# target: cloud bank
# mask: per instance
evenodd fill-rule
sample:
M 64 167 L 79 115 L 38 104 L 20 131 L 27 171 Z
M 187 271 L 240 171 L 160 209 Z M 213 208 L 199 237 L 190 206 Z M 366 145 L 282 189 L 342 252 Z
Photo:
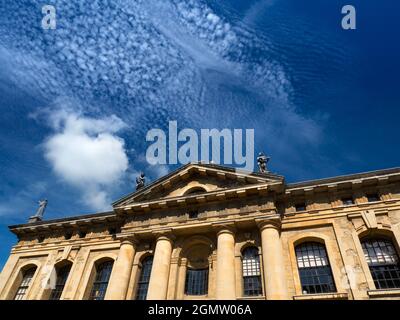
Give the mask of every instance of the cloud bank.
M 111 201 L 107 196 L 107 188 L 116 184 L 121 179 L 128 168 L 128 158 L 126 153 L 124 140 L 115 135 L 127 126 L 116 115 L 101 119 L 88 118 L 76 113 L 65 110 L 61 110 L 51 114 L 50 119 L 50 124 L 55 133 L 46 139 L 44 144 L 45 156 L 52 166 L 56 174 L 69 184 L 78 188 L 82 191 L 82 200 L 91 207 L 97 210 L 104 210 L 108 208 Z

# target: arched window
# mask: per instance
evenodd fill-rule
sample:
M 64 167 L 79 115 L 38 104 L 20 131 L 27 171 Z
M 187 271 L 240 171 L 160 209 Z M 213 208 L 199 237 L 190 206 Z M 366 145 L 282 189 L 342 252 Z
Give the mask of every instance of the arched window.
M 96 271 L 95 278 L 91 292 L 89 298 L 91 300 L 104 300 L 113 265 L 113 261 L 109 260 L 106 261 L 101 263 L 96 266 Z
M 323 244 L 316 242 L 306 242 L 295 247 L 296 255 L 303 294 L 311 294 L 332 292 L 336 292 L 336 289 L 325 246 Z
M 65 265 L 58 268 L 56 266 L 56 282 L 55 287 L 51 292 L 49 300 L 59 300 L 64 289 L 64 287 L 68 278 L 72 264 L 70 263 L 65 264 Z
M 362 246 L 364 253 L 366 259 L 375 284 L 377 289 L 400 288 L 400 269 L 399 258 L 395 248 L 391 240 L 382 238 L 377 238 L 373 239 L 366 239 L 362 241 Z
M 261 273 L 260 269 L 259 250 L 255 247 L 248 247 L 243 250 L 242 255 L 243 280 L 244 288 L 244 296 L 253 296 L 262 295 Z
M 208 244 L 201 243 L 192 246 L 186 251 L 185 256 L 187 260 L 186 276 L 185 281 L 185 288 L 184 293 L 191 296 L 208 295 L 209 271 L 209 262 L 210 248 Z
M 25 296 L 28 290 L 33 277 L 35 273 L 37 268 L 36 266 L 33 266 L 28 269 L 22 272 L 22 280 L 17 290 L 15 295 L 14 300 L 22 300 Z
M 185 195 L 190 195 L 199 194 L 207 192 L 207 190 L 202 187 L 196 186 L 198 187 L 194 187 L 187 190 L 184 194 Z
M 153 261 L 153 256 L 147 256 L 142 262 L 140 274 L 138 282 L 136 296 L 136 300 L 146 300 L 148 289 L 150 278 Z

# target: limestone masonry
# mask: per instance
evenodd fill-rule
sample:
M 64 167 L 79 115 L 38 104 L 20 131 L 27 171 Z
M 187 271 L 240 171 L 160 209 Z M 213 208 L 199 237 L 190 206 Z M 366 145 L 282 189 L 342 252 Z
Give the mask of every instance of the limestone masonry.
M 400 283 L 399 247 L 400 239 L 400 168 L 383 170 L 291 184 L 286 184 L 283 177 L 268 173 L 248 173 L 217 165 L 200 163 L 187 165 L 113 203 L 113 211 L 53 220 L 41 220 L 9 227 L 18 239 L 0 276 L 0 299 L 61 299 L 65 300 L 84 299 L 292 299 L 296 300 L 317 299 L 400 299 Z

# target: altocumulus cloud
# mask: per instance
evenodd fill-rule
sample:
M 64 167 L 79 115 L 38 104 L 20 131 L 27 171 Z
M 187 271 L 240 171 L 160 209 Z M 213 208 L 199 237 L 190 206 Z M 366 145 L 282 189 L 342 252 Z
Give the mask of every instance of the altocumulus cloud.
M 107 195 L 108 188 L 118 183 L 128 168 L 128 158 L 126 153 L 124 140 L 115 135 L 127 126 L 122 120 L 115 116 L 98 119 L 86 117 L 75 111 L 61 110 L 51 114 L 49 123 L 55 132 L 44 142 L 45 156 L 52 166 L 56 174 L 69 184 L 79 188 L 83 192 L 82 199 L 86 204 L 97 210 L 106 210 L 110 202 Z

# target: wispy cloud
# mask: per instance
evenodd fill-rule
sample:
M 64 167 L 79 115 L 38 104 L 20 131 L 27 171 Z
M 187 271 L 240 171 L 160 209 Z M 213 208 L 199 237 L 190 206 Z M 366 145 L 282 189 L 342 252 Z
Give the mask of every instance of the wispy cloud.
M 62 0 L 56 2 L 58 16 L 56 31 L 40 29 L 41 12 L 39 2 L 30 6 L 20 6 L 18 1 L 8 3 L 6 13 L 11 22 L 0 21 L 0 63 L 7 67 L 7 74 L 10 80 L 36 96 L 40 96 L 50 104 L 61 97 L 73 98 L 82 108 L 74 111 L 71 117 L 62 114 L 60 128 L 51 122 L 55 134 L 46 141 L 46 156 L 53 165 L 55 172 L 67 182 L 82 189 L 83 182 L 94 178 L 96 186 L 102 185 L 106 174 L 116 178 L 125 168 L 124 145 L 117 135 L 118 130 L 90 131 L 89 126 L 100 126 L 99 119 L 108 123 L 115 120 L 103 116 L 112 114 L 126 122 L 130 137 L 124 136 L 126 143 L 143 153 L 146 146 L 145 135 L 148 129 L 165 126 L 170 119 L 177 120 L 181 126 L 196 128 L 229 127 L 255 128 L 260 145 L 264 145 L 266 138 L 273 145 L 277 156 L 282 158 L 299 150 L 306 144 L 310 146 L 318 145 L 323 131 L 320 124 L 311 117 L 305 116 L 290 102 L 291 83 L 283 65 L 269 55 L 269 47 L 265 39 L 214 11 L 205 1 L 185 0 L 142 0 L 94 1 Z M 115 148 L 119 156 L 116 168 L 106 166 L 98 156 L 105 155 L 104 145 Z M 65 161 L 75 162 L 78 154 L 82 157 L 80 167 L 85 168 L 93 161 L 100 161 L 99 168 L 105 168 L 96 181 L 95 175 L 98 171 L 95 164 L 87 170 L 69 167 Z M 100 207 L 106 196 L 101 196 L 103 189 L 93 188 L 98 197 L 91 197 Z M 83 153 L 82 146 L 87 147 L 97 157 Z M 65 153 L 67 141 L 75 141 L 67 146 L 70 151 Z M 132 163 L 136 163 L 137 153 L 132 156 Z M 79 135 L 74 131 L 81 125 Z

